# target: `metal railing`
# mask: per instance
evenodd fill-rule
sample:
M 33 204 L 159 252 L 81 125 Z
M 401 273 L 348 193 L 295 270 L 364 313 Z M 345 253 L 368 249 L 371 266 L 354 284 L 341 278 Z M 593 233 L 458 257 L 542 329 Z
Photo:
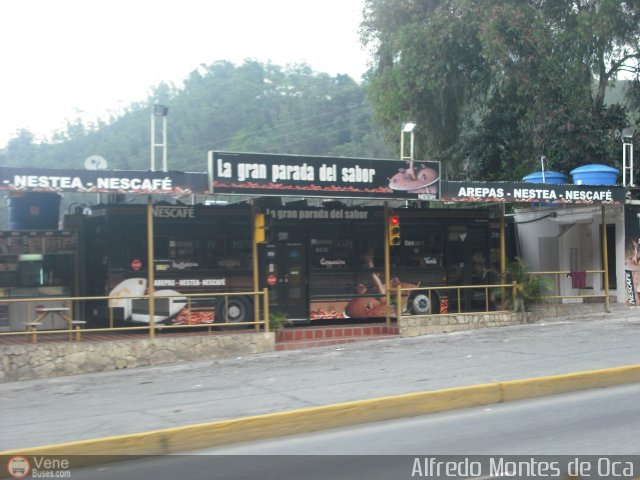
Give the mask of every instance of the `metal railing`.
M 545 295 L 540 296 L 542 300 L 556 300 L 555 304 L 560 303 L 564 299 L 581 299 L 602 298 L 604 301 L 605 311 L 610 312 L 610 304 L 608 284 L 604 281 L 603 293 L 566 294 L 562 296 L 560 289 L 562 276 L 566 278 L 578 272 L 566 271 L 533 271 L 526 274 L 528 275 L 546 277 L 552 277 L 553 285 L 553 294 Z M 566 287 L 575 290 L 592 290 L 594 286 L 588 286 L 586 281 L 588 277 L 585 277 L 585 285 L 580 287 Z M 586 276 L 593 274 L 606 274 L 606 270 L 584 270 Z
M 430 314 L 443 313 L 470 314 L 481 312 L 500 312 L 515 311 L 517 306 L 513 299 L 517 298 L 518 282 L 500 284 L 421 287 L 403 288 L 399 286 L 395 289 L 395 313 L 397 318 L 410 315 L 408 301 L 419 292 L 425 292 L 431 304 Z M 556 306 L 562 299 L 582 299 L 603 298 L 606 312 L 610 312 L 610 304 L 608 288 L 606 283 L 602 293 L 561 294 L 560 288 L 561 284 L 561 277 L 572 275 L 577 272 L 565 271 L 531 271 L 525 275 L 540 276 L 553 276 L 553 286 L 552 293 L 540 295 L 539 300 L 543 302 L 555 301 Z M 462 308 L 468 303 L 462 292 L 469 289 L 476 295 L 475 302 L 479 291 L 484 295 L 484 309 L 473 308 L 467 311 Z M 452 291 L 457 307 L 456 312 L 449 312 L 448 306 L 452 303 L 447 304 L 446 312 L 443 312 L 440 305 L 433 305 L 434 299 L 441 302 L 445 298 L 450 301 Z M 584 274 L 605 274 L 605 270 L 586 270 Z M 579 290 L 592 289 L 592 287 L 585 286 Z M 496 307 L 491 309 L 492 304 Z
M 216 293 L 204 293 L 192 294 L 123 296 L 57 297 L 5 298 L 0 298 L 0 304 L 21 303 L 33 306 L 27 309 L 31 316 L 23 319 L 22 323 L 27 329 L 7 332 L 0 332 L 0 336 L 25 335 L 31 335 L 33 344 L 37 342 L 37 336 L 41 334 L 68 334 L 70 341 L 74 333 L 77 341 L 81 339 L 81 333 L 115 332 L 134 331 L 147 331 L 152 339 L 156 331 L 178 329 L 207 329 L 209 334 L 214 329 L 227 329 L 254 326 L 256 331 L 264 330 L 269 333 L 269 305 L 268 288 L 261 291 Z M 147 324 L 132 326 L 114 326 L 114 307 L 110 306 L 111 301 L 128 300 L 144 300 L 149 301 L 152 297 L 154 302 L 163 299 L 175 298 L 186 299 L 185 312 L 187 323 L 175 324 L 165 324 L 151 321 Z M 228 313 L 229 297 L 240 297 L 253 298 L 253 308 L 247 308 L 248 313 L 252 311 L 254 320 L 239 322 L 217 322 L 213 315 L 211 322 L 197 323 L 190 323 L 198 309 L 203 308 L 214 312 L 215 299 L 223 297 L 224 307 L 224 317 Z M 108 306 L 108 327 L 95 327 L 82 328 L 87 322 L 83 320 L 75 320 L 79 303 L 88 301 L 106 301 Z M 66 320 L 68 324 L 66 329 L 37 329 L 43 323 L 34 321 L 46 310 L 68 311 L 62 318 Z M 211 306 L 203 307 L 194 307 L 194 300 L 203 299 L 212 300 Z M 69 307 L 53 308 L 45 307 L 53 302 L 60 304 L 69 305 Z
M 152 339 L 156 330 L 189 329 L 207 329 L 209 334 L 215 328 L 224 329 L 254 326 L 256 331 L 269 331 L 269 309 L 268 288 L 261 291 L 242 292 L 182 294 L 153 296 L 154 301 L 176 297 L 186 301 L 185 305 L 187 322 L 178 324 L 165 324 L 152 322 L 148 324 L 132 326 L 114 326 L 114 307 L 109 305 L 113 301 L 138 299 L 149 301 L 150 295 L 136 296 L 50 297 L 18 298 L 0 298 L 0 304 L 18 303 L 45 305 L 52 302 L 68 304 L 68 308 L 61 308 L 56 310 L 68 310 L 67 318 L 68 328 L 59 329 L 37 330 L 41 323 L 35 322 L 33 312 L 38 313 L 38 307 L 28 308 L 32 315 L 21 322 L 26 326 L 25 330 L 0 332 L 0 337 L 14 335 L 31 335 L 33 343 L 37 342 L 37 334 L 68 334 L 71 341 L 73 334 L 78 342 L 83 332 L 106 332 L 147 331 Z M 395 297 L 395 313 L 397 318 L 411 315 L 409 302 L 415 299 L 417 294 L 425 294 L 430 306 L 429 311 L 423 314 L 444 313 L 467 314 L 508 312 L 516 309 L 518 283 L 512 283 L 475 285 L 457 285 L 402 288 L 399 284 L 392 293 Z M 196 311 L 202 308 L 213 312 L 215 299 L 222 297 L 224 302 L 224 314 L 228 313 L 229 299 L 235 295 L 253 299 L 253 320 L 240 322 L 216 322 L 214 317 L 211 322 L 199 323 L 190 323 Z M 108 327 L 100 328 L 83 328 L 85 321 L 76 319 L 79 303 L 89 301 L 106 301 L 108 306 Z M 553 276 L 553 294 L 541 295 L 540 299 L 544 301 L 557 301 L 573 298 L 604 298 L 606 312 L 610 309 L 608 290 L 601 294 L 560 295 L 560 277 L 575 273 L 567 271 L 538 271 L 525 273 L 528 275 Z M 211 304 L 204 307 L 196 306 L 201 299 L 211 300 Z M 587 270 L 585 274 L 604 274 L 605 270 Z M 451 312 L 450 307 L 455 303 L 455 311 Z M 436 299 L 438 304 L 434 305 Z
M 396 317 L 408 316 L 410 308 L 408 304 L 411 299 L 415 299 L 418 292 L 426 292 L 430 305 L 430 313 L 449 313 L 450 297 L 452 291 L 456 302 L 456 314 L 498 313 L 502 312 L 513 311 L 516 303 L 511 300 L 516 297 L 517 283 L 508 284 L 462 285 L 457 286 L 453 285 L 445 286 L 402 288 L 398 285 L 395 290 L 395 299 Z M 463 307 L 477 300 L 477 294 L 482 294 L 483 298 L 484 308 L 478 309 L 473 308 L 463 311 Z M 433 304 L 434 298 L 440 303 L 434 308 Z M 476 298 L 470 299 L 468 296 L 476 294 Z M 469 293 L 463 296 L 463 291 Z M 446 303 L 442 303 L 446 298 Z

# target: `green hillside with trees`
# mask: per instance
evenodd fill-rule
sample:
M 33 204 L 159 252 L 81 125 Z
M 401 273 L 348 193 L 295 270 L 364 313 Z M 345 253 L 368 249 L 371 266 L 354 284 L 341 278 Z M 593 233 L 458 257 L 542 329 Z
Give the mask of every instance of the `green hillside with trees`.
M 588 163 L 604 163 L 621 169 L 620 130 L 640 124 L 640 2 L 601 0 L 501 0 L 489 3 L 472 0 L 366 0 L 361 30 L 363 42 L 373 53 L 373 67 L 362 84 L 345 75 L 332 76 L 313 71 L 306 65 L 283 67 L 251 61 L 238 65 L 223 61 L 197 67 L 181 85 L 157 85 L 148 98 L 132 105 L 120 115 L 90 126 L 74 119 L 48 142 L 36 142 L 32 133 L 23 130 L 0 151 L 0 165 L 79 168 L 91 154 L 106 157 L 110 169 L 149 169 L 150 143 L 150 114 L 154 104 L 168 105 L 168 165 L 172 170 L 205 171 L 208 150 L 250 151 L 270 153 L 383 158 L 399 158 L 399 130 L 404 121 L 416 122 L 416 157 L 442 161 L 446 179 L 517 180 L 538 169 L 541 156 L 547 157 L 547 168 L 565 172 Z
M 207 151 L 212 150 L 246 151 L 293 154 L 389 158 L 397 147 L 385 145 L 373 126 L 371 109 L 366 97 L 364 87 L 345 75 L 332 76 L 312 71 L 306 64 L 284 68 L 270 64 L 248 61 L 238 66 L 228 62 L 218 62 L 208 66 L 202 66 L 190 73 L 181 86 L 162 84 L 154 88 L 149 98 L 132 105 L 120 116 L 93 126 L 84 125 L 81 120 L 69 121 L 66 131 L 58 132 L 50 142 L 36 143 L 33 134 L 25 130 L 9 141 L 5 149 L 0 152 L 0 164 L 60 168 L 83 168 L 84 160 L 92 154 L 106 158 L 110 169 L 148 170 L 150 165 L 150 117 L 154 103 L 168 106 L 167 127 L 168 163 L 170 169 L 185 171 L 206 171 Z

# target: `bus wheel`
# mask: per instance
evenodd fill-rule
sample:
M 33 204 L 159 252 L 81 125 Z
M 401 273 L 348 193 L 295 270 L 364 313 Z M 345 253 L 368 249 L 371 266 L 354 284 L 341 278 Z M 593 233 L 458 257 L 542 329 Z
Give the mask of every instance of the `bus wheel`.
M 413 314 L 427 314 L 431 313 L 432 309 L 432 302 L 429 294 L 423 293 L 419 293 L 412 298 L 411 305 L 411 310 Z
M 239 297 L 228 297 L 227 302 L 222 298 L 216 303 L 215 312 L 215 324 L 226 323 L 234 323 L 251 321 L 251 315 L 248 302 L 244 299 Z M 241 329 L 248 327 L 245 325 L 234 325 L 225 328 L 232 329 Z

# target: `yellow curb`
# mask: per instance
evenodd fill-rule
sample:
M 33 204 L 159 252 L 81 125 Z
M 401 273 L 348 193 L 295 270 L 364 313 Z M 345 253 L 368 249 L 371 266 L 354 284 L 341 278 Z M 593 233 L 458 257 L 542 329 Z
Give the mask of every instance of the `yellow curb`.
M 455 388 L 385 397 L 234 419 L 151 431 L 134 434 L 107 437 L 0 452 L 0 456 L 23 455 L 74 455 L 97 456 L 80 463 L 86 464 L 106 462 L 100 456 L 127 456 L 171 454 L 289 435 L 305 433 L 352 425 L 367 423 L 524 399 L 595 388 L 631 383 L 640 381 L 640 364 L 613 368 Z

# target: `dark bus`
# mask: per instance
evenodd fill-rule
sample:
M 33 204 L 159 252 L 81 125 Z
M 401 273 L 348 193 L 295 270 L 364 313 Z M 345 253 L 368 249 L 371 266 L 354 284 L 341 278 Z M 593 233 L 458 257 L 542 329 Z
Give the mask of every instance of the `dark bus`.
M 385 317 L 388 310 L 384 299 L 385 269 L 384 248 L 387 231 L 384 208 L 380 206 L 354 208 L 330 201 L 320 208 L 297 202 L 283 206 L 259 208 L 266 218 L 266 239 L 258 247 L 259 288 L 269 289 L 270 311 L 284 313 L 292 321 L 346 321 L 353 319 Z M 222 206 L 159 204 L 153 205 L 154 257 L 155 322 L 176 324 L 251 321 L 254 313 L 251 296 L 195 297 L 188 312 L 186 299 L 179 294 L 253 292 L 252 248 L 253 212 L 248 204 Z M 390 248 L 391 287 L 488 284 L 487 272 L 496 269 L 499 262 L 499 239 L 496 222 L 491 220 L 488 209 L 443 209 L 397 208 L 391 213 L 399 219 L 401 245 Z M 104 322 L 110 315 L 120 322 L 149 323 L 148 301 L 122 298 L 147 294 L 147 205 L 108 204 L 91 207 L 92 211 L 65 216 L 65 228 L 78 231 L 82 259 L 80 276 L 81 296 L 112 296 L 108 306 L 103 300 L 87 304 L 84 315 L 95 322 Z M 418 314 L 440 312 L 440 294 L 417 292 L 403 299 L 403 310 Z M 467 308 L 473 308 L 474 296 L 470 293 L 463 298 Z M 452 294 L 448 300 L 453 307 L 458 298 Z
M 220 314 L 222 297 L 203 298 L 195 297 L 191 311 L 186 310 L 187 298 L 176 296 L 181 293 L 248 292 L 253 291 L 252 268 L 251 210 L 248 206 L 232 207 L 212 207 L 201 205 L 178 205 L 158 203 L 153 206 L 154 252 L 154 293 L 158 298 L 155 304 L 154 321 L 177 323 L 213 323 L 216 309 Z M 111 315 L 115 321 L 141 323 L 149 323 L 148 301 L 132 299 L 125 297 L 142 296 L 148 293 L 147 205 L 109 204 L 93 206 L 89 212 L 65 216 L 65 225 L 77 230 L 83 246 L 80 276 L 82 288 L 78 293 L 82 296 L 110 296 L 109 305 L 99 301 L 86 303 L 85 317 L 96 321 L 104 321 Z M 230 296 L 226 304 L 229 321 L 239 322 L 248 321 L 252 311 L 247 298 Z
M 273 306 L 295 319 L 323 320 L 385 316 L 384 293 L 384 251 L 386 228 L 383 207 L 353 208 L 283 208 L 267 209 L 267 218 L 271 220 L 267 244 L 262 246 L 260 265 L 275 282 L 269 289 Z M 489 210 L 435 209 L 419 209 L 399 208 L 392 213 L 400 219 L 400 246 L 390 248 L 390 275 L 392 288 L 399 284 L 403 287 L 486 284 L 491 259 L 499 259 L 499 241 L 492 241 L 492 229 L 497 227 L 489 221 Z M 414 314 L 439 313 L 439 299 L 436 293 L 427 296 L 423 291 L 405 299 L 403 309 Z

